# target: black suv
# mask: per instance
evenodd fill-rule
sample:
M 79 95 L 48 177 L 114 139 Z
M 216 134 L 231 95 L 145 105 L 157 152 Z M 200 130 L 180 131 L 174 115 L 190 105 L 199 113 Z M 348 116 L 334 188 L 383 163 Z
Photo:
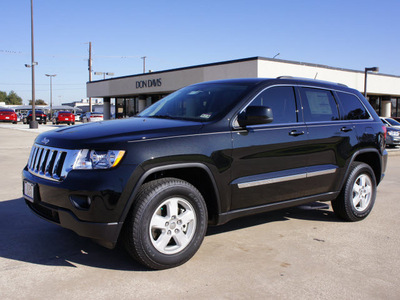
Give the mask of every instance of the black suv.
M 332 201 L 333 210 L 340 218 L 350 221 L 359 221 L 369 214 L 374 204 L 377 186 L 384 176 L 387 159 L 385 144 L 386 129 L 370 105 L 360 93 L 343 85 L 319 81 L 287 77 L 274 79 L 235 79 L 201 83 L 186 87 L 160 100 L 133 118 L 85 124 L 44 133 L 37 137 L 32 149 L 27 166 L 23 169 L 23 192 L 27 205 L 37 214 L 45 219 L 93 239 L 106 247 L 113 248 L 118 240 L 125 244 L 127 251 L 137 260 L 150 268 L 159 269 L 177 266 L 189 260 L 200 247 L 208 224 L 216 225 L 225 223 L 234 218 L 298 205 L 315 201 Z

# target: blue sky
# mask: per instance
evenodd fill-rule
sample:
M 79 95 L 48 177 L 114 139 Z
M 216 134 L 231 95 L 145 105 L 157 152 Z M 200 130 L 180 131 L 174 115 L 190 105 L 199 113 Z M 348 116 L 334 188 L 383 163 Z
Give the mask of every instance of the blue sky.
M 55 104 L 79 100 L 86 97 L 86 82 L 89 76 L 87 67 L 88 51 L 88 42 L 92 41 L 93 71 L 112 72 L 117 76 L 122 76 L 141 73 L 143 66 L 142 56 L 146 56 L 146 69 L 156 71 L 221 61 L 257 56 L 272 57 L 278 53 L 280 59 L 313 63 L 358 70 L 377 65 L 382 73 L 400 76 L 400 0 L 362 1 L 343 0 L 319 1 L 219 0 L 186 1 L 180 0 L 123 1 L 119 0 L 70 0 L 66 1 L 46 0 L 33 0 L 34 9 L 35 60 L 40 64 L 35 68 L 36 84 L 36 98 L 49 101 L 49 79 L 45 74 L 58 74 L 53 80 L 53 100 Z M 26 102 L 31 99 L 31 71 L 23 65 L 31 63 L 30 40 L 30 0 L 3 0 L 0 4 L 0 90 L 8 92 L 14 90 Z M 102 76 L 93 76 L 93 80 L 102 79 Z

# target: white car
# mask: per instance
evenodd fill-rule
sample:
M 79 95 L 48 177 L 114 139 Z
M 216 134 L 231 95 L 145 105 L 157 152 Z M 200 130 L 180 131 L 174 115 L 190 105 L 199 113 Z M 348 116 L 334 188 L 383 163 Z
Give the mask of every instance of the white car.
M 81 121 L 84 123 L 88 122 L 103 121 L 103 113 L 91 112 L 87 112 L 81 115 Z

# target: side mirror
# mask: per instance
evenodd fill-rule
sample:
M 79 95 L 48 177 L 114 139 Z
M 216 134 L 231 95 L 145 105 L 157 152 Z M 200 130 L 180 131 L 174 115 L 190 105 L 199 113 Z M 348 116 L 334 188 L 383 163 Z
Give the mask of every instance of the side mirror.
M 273 121 L 273 115 L 272 110 L 270 107 L 262 106 L 251 106 L 247 107 L 245 112 L 241 113 L 238 117 L 238 122 L 241 127 L 245 127 L 251 125 L 258 125 L 270 123 Z

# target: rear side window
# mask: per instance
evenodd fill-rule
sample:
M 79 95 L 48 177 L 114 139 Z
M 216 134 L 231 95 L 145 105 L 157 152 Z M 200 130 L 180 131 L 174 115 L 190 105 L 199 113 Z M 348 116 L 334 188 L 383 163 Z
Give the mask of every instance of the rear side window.
M 368 112 L 364 106 L 360 101 L 359 98 L 352 94 L 340 92 L 337 92 L 341 105 L 343 113 L 343 119 L 346 120 L 368 119 L 370 118 L 370 116 Z
M 305 122 L 330 121 L 339 120 L 339 114 L 337 104 L 330 90 L 317 89 L 309 88 L 300 88 L 301 92 L 301 96 L 303 107 Z
M 294 88 L 289 86 L 280 86 L 278 87 L 274 87 L 267 89 L 262 92 L 253 100 L 249 106 L 264 106 L 272 108 L 273 118 L 273 123 L 293 123 L 297 122 L 296 103 L 294 93 Z

